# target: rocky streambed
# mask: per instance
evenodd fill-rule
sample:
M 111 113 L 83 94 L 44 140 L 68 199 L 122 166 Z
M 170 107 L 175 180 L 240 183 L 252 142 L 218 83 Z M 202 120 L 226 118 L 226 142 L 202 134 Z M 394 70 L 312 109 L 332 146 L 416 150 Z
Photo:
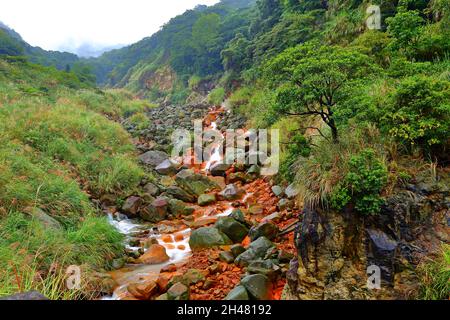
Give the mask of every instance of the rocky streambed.
M 142 153 L 140 157 L 142 164 L 155 178 L 142 184 L 141 192 L 129 196 L 120 208 L 104 206 L 112 224 L 126 236 L 127 259 L 115 260 L 116 270 L 110 273 L 116 285 L 113 295 L 103 299 L 170 300 L 174 299 L 211 300 L 215 299 L 248 300 L 280 299 L 290 261 L 294 255 L 293 226 L 298 220 L 299 211 L 293 199 L 295 195 L 272 183 L 270 178 L 259 176 L 260 168 L 256 165 L 225 164 L 218 154 L 219 145 L 211 149 L 210 156 L 200 164 L 194 165 L 191 160 L 192 155 L 175 162 L 166 152 L 170 149 L 169 136 L 176 127 L 191 130 L 194 119 L 202 119 L 204 128 L 215 129 L 225 123 L 241 129 L 243 122 L 222 108 L 210 108 L 204 105 L 194 106 L 156 108 L 148 112 L 151 124 L 149 128 L 138 132 L 132 126 L 127 128 L 137 136 L 136 146 Z

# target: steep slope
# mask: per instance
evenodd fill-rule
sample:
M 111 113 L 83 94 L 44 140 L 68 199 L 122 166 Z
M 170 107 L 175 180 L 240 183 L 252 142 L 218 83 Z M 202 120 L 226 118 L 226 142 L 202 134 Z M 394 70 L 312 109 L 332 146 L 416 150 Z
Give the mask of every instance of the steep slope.
M 100 58 L 86 60 L 92 66 L 100 84 L 115 87 L 127 87 L 148 96 L 153 89 L 153 97 L 158 96 L 159 91 L 168 91 L 157 87 L 148 86 L 147 80 L 151 79 L 154 74 L 165 68 L 164 74 L 174 72 L 177 76 L 172 82 L 181 82 L 180 90 L 186 87 L 188 79 L 193 75 L 206 76 L 213 76 L 223 71 L 220 54 L 226 43 L 234 37 L 236 33 L 248 30 L 250 10 L 248 8 L 256 1 L 250 0 L 234 0 L 232 1 L 222 1 L 218 4 L 210 7 L 200 6 L 172 19 L 156 33 L 150 37 L 130 46 L 103 54 Z M 171 83 L 170 88 L 176 87 L 176 83 Z

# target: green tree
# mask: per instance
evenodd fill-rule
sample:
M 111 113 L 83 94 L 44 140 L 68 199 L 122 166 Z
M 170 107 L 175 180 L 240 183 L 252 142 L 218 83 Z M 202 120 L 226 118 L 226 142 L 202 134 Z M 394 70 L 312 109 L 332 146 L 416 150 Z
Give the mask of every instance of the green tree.
M 394 39 L 390 46 L 393 51 L 400 51 L 410 58 L 413 56 L 420 38 L 422 31 L 422 26 L 424 23 L 424 19 L 420 15 L 419 11 L 410 11 L 401 6 L 400 6 L 397 14 L 393 17 L 387 19 L 386 21 L 388 25 L 388 32 Z
M 11 37 L 4 31 L 0 29 L 0 55 L 17 56 L 23 55 L 24 51 L 23 47 L 14 39 Z
M 319 116 L 331 130 L 333 142 L 338 143 L 338 129 L 336 125 L 334 114 L 336 109 L 347 107 L 343 104 L 346 90 L 356 80 L 367 77 L 377 69 L 375 65 L 368 56 L 363 54 L 352 48 L 343 48 L 336 46 L 318 46 L 314 44 L 305 44 L 286 50 L 269 63 L 265 71 L 266 77 L 276 89 L 276 102 L 273 107 L 276 114 L 280 116 Z M 320 128 L 315 128 L 321 133 Z
M 425 76 L 412 76 L 402 80 L 391 95 L 383 120 L 384 128 L 391 134 L 408 145 L 416 145 L 427 151 L 436 146 L 442 153 L 442 147 L 447 146 L 450 138 L 450 82 L 445 80 L 438 80 Z
M 219 15 L 215 13 L 203 15 L 194 23 L 192 30 L 192 39 L 194 46 L 199 50 L 204 50 L 214 46 L 217 40 L 219 34 L 220 22 L 221 19 Z

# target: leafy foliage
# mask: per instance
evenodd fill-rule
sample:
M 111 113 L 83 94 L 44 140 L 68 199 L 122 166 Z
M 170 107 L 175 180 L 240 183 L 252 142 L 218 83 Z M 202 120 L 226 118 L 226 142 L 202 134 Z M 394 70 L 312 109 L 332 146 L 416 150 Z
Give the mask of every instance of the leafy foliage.
M 380 196 L 380 194 L 387 181 L 387 170 L 383 163 L 376 158 L 374 150 L 366 149 L 351 158 L 349 162 L 349 171 L 342 182 L 338 186 L 331 196 L 331 203 L 334 208 L 341 209 L 351 203 L 357 211 L 362 214 L 377 214 L 383 201 Z

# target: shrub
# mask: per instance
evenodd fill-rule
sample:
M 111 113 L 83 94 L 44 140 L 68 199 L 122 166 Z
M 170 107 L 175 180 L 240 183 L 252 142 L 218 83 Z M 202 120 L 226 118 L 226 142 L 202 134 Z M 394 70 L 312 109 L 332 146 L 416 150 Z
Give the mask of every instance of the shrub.
M 208 99 L 209 103 L 214 104 L 212 105 L 219 106 L 224 101 L 225 97 L 225 89 L 221 87 L 220 87 L 212 90 L 208 96 Z
M 450 136 L 450 82 L 445 80 L 436 80 L 430 77 L 424 76 L 413 76 L 401 80 L 390 97 L 387 108 L 386 114 L 382 120 L 385 130 L 407 145 L 412 146 L 417 146 L 427 153 L 431 151 L 445 147 L 448 143 Z
M 349 171 L 342 182 L 338 186 L 335 191 L 331 194 L 331 205 L 335 208 L 340 210 L 349 204 L 353 205 L 358 212 L 364 214 L 377 214 L 383 201 L 380 194 L 387 181 L 387 170 L 383 163 L 376 158 L 374 150 L 366 149 L 351 158 L 349 162 Z

